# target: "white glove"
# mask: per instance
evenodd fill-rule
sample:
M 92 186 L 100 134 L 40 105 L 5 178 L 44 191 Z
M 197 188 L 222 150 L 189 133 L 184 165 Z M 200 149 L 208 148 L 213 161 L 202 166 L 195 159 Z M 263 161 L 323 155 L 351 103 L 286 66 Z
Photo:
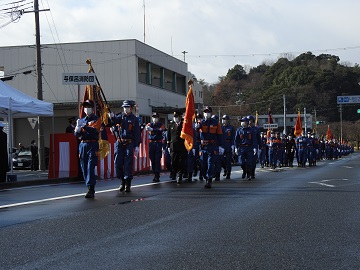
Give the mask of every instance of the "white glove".
M 193 155 L 195 156 L 195 149 L 193 149 L 191 150 Z
M 83 119 L 78 119 L 76 123 L 76 125 L 81 127 L 85 125 L 85 121 L 84 123 Z
M 110 129 L 111 132 L 113 133 L 115 129 L 115 127 L 111 126 Z
M 320 153 L 319 152 L 318 148 L 317 150 L 316 148 L 316 154 Z
M 149 127 L 151 126 L 146 125 L 145 129 L 148 131 L 153 131 L 153 128 Z
M 109 112 L 108 114 L 109 118 L 113 118 L 114 117 L 114 113 L 113 112 Z
M 253 152 L 255 156 L 257 153 L 257 149 L 255 148 L 253 148 Z
M 233 155 L 235 152 L 235 145 L 233 145 L 231 147 Z
M 200 128 L 200 123 L 195 123 L 194 127 L 197 129 Z
M 235 148 L 235 154 L 238 155 L 239 155 L 239 151 L 238 148 Z
M 224 153 L 224 148 L 223 148 L 220 146 L 219 145 L 218 152 L 219 150 L 219 155 L 223 155 Z
M 135 147 L 134 151 L 134 155 L 137 157 L 139 153 L 139 147 Z
M 169 155 L 170 153 L 170 148 L 167 148 Z
M 77 133 L 81 133 L 80 132 L 82 128 L 81 126 L 77 125 L 75 128 L 75 132 Z

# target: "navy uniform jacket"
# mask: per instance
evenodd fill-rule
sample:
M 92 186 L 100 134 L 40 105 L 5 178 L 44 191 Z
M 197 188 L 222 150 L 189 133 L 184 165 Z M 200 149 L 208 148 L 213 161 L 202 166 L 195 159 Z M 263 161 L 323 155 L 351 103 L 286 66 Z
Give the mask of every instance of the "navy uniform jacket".
M 101 127 L 101 121 L 98 116 L 94 115 L 96 114 L 91 114 L 90 116 L 86 116 L 82 119 L 86 124 L 81 130 L 79 133 L 75 132 L 76 137 L 83 141 L 98 141 L 99 137 L 99 131 Z
M 236 132 L 234 143 L 236 148 L 241 147 L 251 147 L 251 149 L 256 148 L 257 148 L 257 142 L 255 138 L 254 137 L 254 133 L 251 127 L 247 127 L 247 128 L 240 127 Z
M 255 138 L 257 147 L 254 148 L 258 149 L 259 147 L 259 150 L 262 146 L 262 142 L 260 134 L 260 129 L 256 126 L 251 126 L 252 132 L 253 130 L 254 138 Z
M 222 126 L 223 137 L 224 143 L 225 148 L 229 148 L 233 145 L 235 137 L 235 132 L 236 134 L 235 128 L 231 125 L 227 124 L 229 125 Z
M 133 114 L 131 113 L 128 115 L 124 114 L 126 113 L 121 113 L 112 118 L 113 122 L 116 124 L 115 133 L 116 131 L 121 139 L 130 140 L 134 143 L 134 147 L 138 147 L 140 144 L 141 139 L 140 138 L 140 127 L 138 118 Z
M 281 141 L 281 139 L 274 136 L 272 136 L 267 139 L 267 145 L 269 148 L 269 150 L 277 150 L 279 147 L 279 145 Z
M 199 134 L 200 139 L 200 143 L 203 144 L 203 142 L 214 144 L 218 146 L 224 147 L 223 146 L 223 142 L 222 129 L 220 123 L 215 119 L 212 118 L 208 119 L 202 119 L 200 123 L 200 127 L 197 130 Z
M 301 135 L 300 136 L 296 138 L 296 145 L 298 149 L 302 149 L 307 147 L 308 143 L 308 142 L 307 138 Z
M 159 123 L 148 123 L 147 126 L 149 126 L 153 129 L 152 131 L 148 131 L 148 139 L 151 141 L 157 141 L 161 142 L 163 139 L 163 133 L 165 129 L 164 125 L 162 123 L 158 122 Z

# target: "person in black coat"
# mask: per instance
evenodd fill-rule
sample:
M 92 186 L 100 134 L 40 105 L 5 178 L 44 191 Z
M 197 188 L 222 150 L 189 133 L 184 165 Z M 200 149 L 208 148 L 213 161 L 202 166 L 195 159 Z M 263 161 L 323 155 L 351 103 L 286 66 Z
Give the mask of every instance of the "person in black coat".
M 182 118 L 180 113 L 174 111 L 174 121 L 170 122 L 167 132 L 167 146 L 171 156 L 171 161 L 173 172 L 177 177 L 177 184 L 181 184 L 183 175 L 186 170 L 186 163 L 187 151 L 184 144 L 184 139 L 180 138 L 183 123 Z
M 9 170 L 8 160 L 7 143 L 7 134 L 3 131 L 4 125 L 1 121 L 0 123 L 0 161 L 1 159 L 0 166 L 0 182 L 6 182 L 6 174 Z
M 32 140 L 31 143 L 31 148 L 30 146 L 31 154 L 31 171 L 37 171 L 38 169 L 38 147 L 36 145 L 35 140 Z
M 69 126 L 66 127 L 66 133 L 70 133 L 74 134 L 74 130 L 76 125 L 76 122 L 75 117 L 72 117 L 68 118 L 69 122 Z

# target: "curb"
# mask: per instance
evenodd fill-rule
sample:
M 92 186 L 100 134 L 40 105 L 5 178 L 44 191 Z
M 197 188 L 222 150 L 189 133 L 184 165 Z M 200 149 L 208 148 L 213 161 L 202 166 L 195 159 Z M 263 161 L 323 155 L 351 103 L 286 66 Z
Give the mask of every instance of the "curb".
M 53 184 L 68 183 L 82 182 L 84 181 L 79 181 L 77 177 L 72 177 L 68 178 L 64 178 L 44 179 L 28 180 L 22 181 L 18 181 L 10 182 L 0 183 L 0 190 L 22 187 L 30 186 L 43 185 Z

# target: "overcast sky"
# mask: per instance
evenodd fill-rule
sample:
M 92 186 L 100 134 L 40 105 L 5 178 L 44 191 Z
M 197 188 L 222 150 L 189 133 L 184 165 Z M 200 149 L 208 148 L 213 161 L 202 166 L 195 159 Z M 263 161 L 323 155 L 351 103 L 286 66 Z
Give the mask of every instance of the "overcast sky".
M 354 0 L 195 0 L 145 0 L 145 10 L 143 0 L 108 0 L 104 1 L 94 0 L 39 0 L 40 9 L 50 8 L 49 12 L 40 12 L 41 32 L 41 43 L 61 43 L 104 40 L 135 39 L 144 42 L 144 31 L 145 33 L 145 43 L 168 54 L 183 60 L 185 51 L 185 60 L 188 64 L 189 71 L 209 83 L 217 82 L 219 76 L 225 76 L 228 70 L 237 64 L 254 67 L 264 62 L 275 61 L 281 54 L 290 53 L 296 56 L 304 52 L 310 51 L 317 55 L 324 53 L 340 56 L 341 62 L 353 64 L 360 63 L 360 15 L 360 0 Z M 0 46 L 35 44 L 34 13 L 26 13 L 16 23 L 12 23 L 0 28 Z M 0 27 L 10 20 L 0 11 Z M 0 0 L 0 10 L 8 4 L 17 0 Z M 145 32 L 144 30 L 144 13 L 145 14 Z

